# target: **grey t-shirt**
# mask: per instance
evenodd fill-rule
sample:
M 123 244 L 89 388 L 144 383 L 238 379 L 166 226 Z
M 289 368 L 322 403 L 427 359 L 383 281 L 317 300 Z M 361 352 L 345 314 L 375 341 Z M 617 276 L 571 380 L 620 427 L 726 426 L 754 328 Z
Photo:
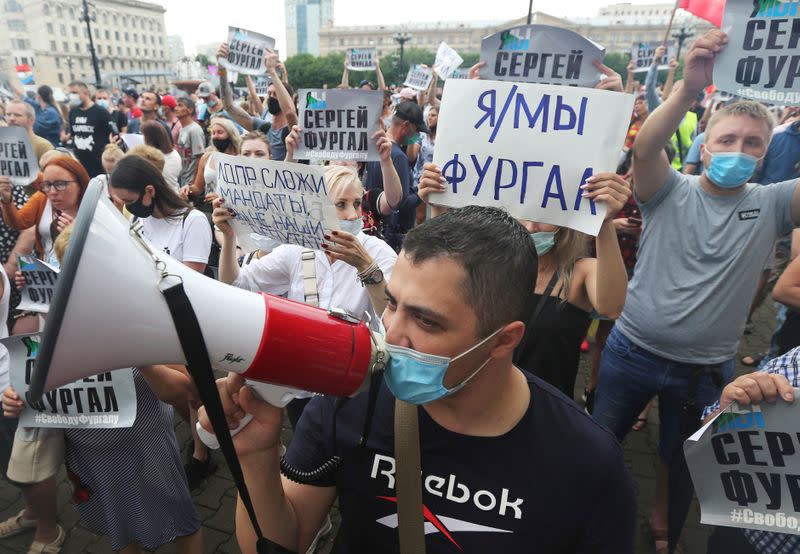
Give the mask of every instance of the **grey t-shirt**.
M 178 143 L 175 148 L 180 154 L 182 158 L 182 168 L 179 177 L 179 185 L 183 186 L 191 184 L 195 178 L 195 174 L 199 157 L 205 152 L 205 137 L 202 129 L 196 122 L 192 122 L 188 126 L 182 127 L 179 136 Z
M 636 345 L 654 354 L 679 362 L 708 364 L 725 362 L 735 355 L 755 292 L 758 279 L 777 237 L 790 232 L 794 225 L 791 216 L 791 198 L 798 184 L 797 180 L 765 186 L 749 183 L 740 194 L 732 196 L 711 195 L 701 188 L 700 176 L 681 175 L 673 169 L 662 189 L 647 202 L 638 202 L 644 221 L 635 273 L 629 285 L 624 310 L 617 323 L 618 329 Z

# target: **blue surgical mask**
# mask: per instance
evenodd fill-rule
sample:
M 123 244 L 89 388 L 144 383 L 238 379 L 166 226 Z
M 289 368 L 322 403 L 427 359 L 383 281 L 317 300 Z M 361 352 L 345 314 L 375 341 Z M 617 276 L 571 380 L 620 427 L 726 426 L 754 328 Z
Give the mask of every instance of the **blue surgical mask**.
M 97 104 L 101 107 L 107 110 L 109 110 L 109 102 L 107 99 L 101 98 L 96 101 Z
M 722 152 L 714 153 L 708 152 L 711 156 L 711 161 L 706 171 L 707 178 L 720 188 L 735 188 L 745 184 L 755 172 L 759 158 L 740 152 Z
M 530 234 L 534 241 L 537 254 L 539 257 L 550 251 L 555 244 L 555 238 L 556 232 L 535 232 Z
M 384 375 L 386 383 L 393 395 L 400 400 L 417 405 L 425 404 L 448 396 L 460 390 L 488 364 L 491 358 L 487 358 L 485 362 L 460 383 L 454 387 L 449 389 L 445 387 L 443 381 L 450 364 L 480 347 L 500 332 L 502 327 L 466 351 L 453 358 L 422 353 L 409 348 L 387 344 L 386 348 L 390 356 Z
M 353 235 L 357 235 L 363 228 L 363 219 L 359 218 L 355 220 L 339 220 L 339 225 L 341 230 L 349 233 Z

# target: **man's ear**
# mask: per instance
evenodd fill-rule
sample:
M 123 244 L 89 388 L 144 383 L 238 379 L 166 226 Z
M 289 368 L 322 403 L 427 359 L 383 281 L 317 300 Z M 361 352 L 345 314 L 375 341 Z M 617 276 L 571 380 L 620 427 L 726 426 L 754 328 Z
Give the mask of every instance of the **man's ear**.
M 521 341 L 525 332 L 525 324 L 519 320 L 506 325 L 496 336 L 497 343 L 490 352 L 490 356 L 494 358 L 500 358 L 512 355 L 515 349 Z

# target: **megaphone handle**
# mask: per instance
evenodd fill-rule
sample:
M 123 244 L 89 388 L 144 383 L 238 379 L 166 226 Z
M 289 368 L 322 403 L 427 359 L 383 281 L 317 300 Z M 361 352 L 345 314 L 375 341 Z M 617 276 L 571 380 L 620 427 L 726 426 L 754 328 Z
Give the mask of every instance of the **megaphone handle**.
M 276 407 L 283 408 L 293 399 L 301 397 L 306 397 L 310 394 L 295 388 L 269 384 L 261 382 L 248 380 L 247 385 L 262 399 Z M 197 421 L 196 428 L 198 436 L 207 447 L 216 450 L 220 447 L 217 437 L 212 432 L 206 431 Z M 230 430 L 232 438 L 245 427 L 254 417 L 250 414 L 246 414 L 240 421 L 239 425 L 234 429 Z

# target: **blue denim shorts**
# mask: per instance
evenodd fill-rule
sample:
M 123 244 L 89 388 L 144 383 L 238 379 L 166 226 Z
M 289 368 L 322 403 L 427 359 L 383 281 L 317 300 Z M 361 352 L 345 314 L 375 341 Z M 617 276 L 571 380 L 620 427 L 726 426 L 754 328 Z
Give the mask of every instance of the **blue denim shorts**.
M 662 460 L 667 461 L 683 439 L 680 435 L 680 419 L 683 405 L 688 395 L 690 377 L 702 366 L 673 361 L 654 354 L 636 345 L 615 327 L 610 334 L 601 358 L 593 417 L 601 424 L 613 432 L 621 442 L 651 398 L 658 395 L 660 428 L 658 452 Z M 699 411 L 718 400 L 723 386 L 732 380 L 734 371 L 734 359 L 710 367 L 721 373 L 721 386 L 716 384 L 708 370 L 699 380 L 696 393 L 696 406 Z

